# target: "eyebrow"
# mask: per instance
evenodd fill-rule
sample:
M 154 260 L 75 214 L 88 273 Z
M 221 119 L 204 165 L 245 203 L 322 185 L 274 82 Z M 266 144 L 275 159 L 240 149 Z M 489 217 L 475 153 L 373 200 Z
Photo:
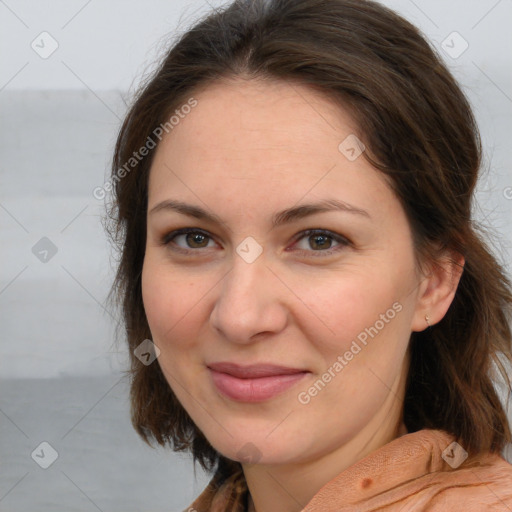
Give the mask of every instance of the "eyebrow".
M 339 211 L 371 218 L 370 214 L 365 210 L 353 206 L 337 199 L 325 199 L 318 202 L 299 205 L 277 212 L 272 218 L 272 226 L 277 227 L 318 213 L 332 211 Z M 179 201 L 169 199 L 159 203 L 149 211 L 149 215 L 164 211 L 175 211 L 190 217 L 208 221 L 219 224 L 224 224 L 224 222 L 218 215 L 211 213 L 200 207 Z

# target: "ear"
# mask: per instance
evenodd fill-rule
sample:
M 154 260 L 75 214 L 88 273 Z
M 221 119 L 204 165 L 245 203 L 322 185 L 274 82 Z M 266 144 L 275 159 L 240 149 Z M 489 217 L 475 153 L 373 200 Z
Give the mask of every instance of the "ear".
M 412 321 L 411 330 L 417 332 L 425 330 L 429 325 L 431 326 L 442 320 L 451 305 L 464 269 L 464 265 L 465 261 L 463 256 L 453 251 L 447 251 L 439 258 L 428 265 L 428 272 L 424 274 L 418 289 L 418 298 L 414 315 Z M 428 315 L 428 323 L 426 318 Z

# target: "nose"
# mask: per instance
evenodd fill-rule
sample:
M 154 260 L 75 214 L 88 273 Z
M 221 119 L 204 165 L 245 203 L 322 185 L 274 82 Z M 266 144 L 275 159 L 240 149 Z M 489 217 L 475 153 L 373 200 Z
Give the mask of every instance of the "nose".
M 223 338 L 234 343 L 247 344 L 264 334 L 269 336 L 280 332 L 285 328 L 288 318 L 288 313 L 285 302 L 286 298 L 286 288 L 268 267 L 263 254 L 250 264 L 235 253 L 233 266 L 224 277 L 218 287 L 218 294 L 210 318 L 212 326 L 221 334 Z

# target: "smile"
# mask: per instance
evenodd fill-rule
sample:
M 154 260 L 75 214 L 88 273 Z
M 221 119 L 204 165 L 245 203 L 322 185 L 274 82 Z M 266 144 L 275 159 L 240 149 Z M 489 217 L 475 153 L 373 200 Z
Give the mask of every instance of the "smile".
M 242 366 L 231 363 L 215 363 L 208 366 L 216 389 L 224 396 L 233 400 L 243 402 L 259 402 L 268 400 L 286 391 L 302 379 L 309 371 L 293 368 L 270 365 L 260 365 Z

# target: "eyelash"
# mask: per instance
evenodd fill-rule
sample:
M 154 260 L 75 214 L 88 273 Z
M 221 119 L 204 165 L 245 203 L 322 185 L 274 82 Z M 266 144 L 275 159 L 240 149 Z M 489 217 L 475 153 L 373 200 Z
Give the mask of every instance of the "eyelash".
M 303 238 L 313 235 L 323 235 L 334 240 L 339 244 L 332 249 L 322 250 L 307 250 L 299 249 L 298 252 L 302 254 L 317 257 L 326 257 L 331 255 L 345 247 L 353 245 L 348 239 L 331 231 L 323 229 L 309 229 L 298 234 L 293 243 L 297 243 Z M 165 235 L 161 239 L 161 245 L 170 247 L 176 237 L 182 235 L 191 233 L 200 234 L 212 240 L 214 239 L 205 231 L 195 228 L 183 228 L 171 232 Z M 196 253 L 200 250 L 205 248 L 190 249 L 186 249 L 182 247 L 176 246 L 172 248 L 172 250 L 186 254 Z

